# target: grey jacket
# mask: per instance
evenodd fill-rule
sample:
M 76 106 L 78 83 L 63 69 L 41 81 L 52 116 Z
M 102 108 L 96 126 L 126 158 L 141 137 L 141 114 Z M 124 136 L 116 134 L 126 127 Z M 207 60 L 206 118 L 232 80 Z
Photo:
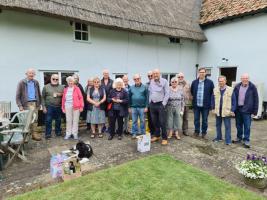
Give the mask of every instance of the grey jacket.
M 18 106 L 19 107 L 23 107 L 23 109 L 27 109 L 28 98 L 27 91 L 27 79 L 22 79 L 18 84 L 16 94 L 16 102 Z M 34 79 L 35 90 L 36 98 L 36 105 L 38 109 L 41 104 L 41 95 L 39 83 L 38 81 Z

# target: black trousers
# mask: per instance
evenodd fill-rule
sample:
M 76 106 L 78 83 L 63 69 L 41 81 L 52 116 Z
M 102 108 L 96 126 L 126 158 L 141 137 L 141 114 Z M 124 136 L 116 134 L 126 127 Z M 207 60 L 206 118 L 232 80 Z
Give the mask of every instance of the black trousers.
M 155 135 L 155 128 L 153 124 L 150 112 L 150 108 L 148 108 L 147 117 L 148 121 L 148 125 L 150 132 L 151 136 Z
M 118 133 L 119 136 L 122 136 L 123 130 L 123 117 L 119 115 L 120 111 L 118 110 L 114 110 L 113 112 L 113 116 L 110 116 L 109 119 L 110 125 L 109 123 L 110 129 L 110 135 L 114 136 L 116 132 L 117 134 Z M 118 130 L 116 131 L 115 130 L 116 120 L 118 123 Z
M 155 128 L 155 133 L 153 134 L 157 137 L 160 137 L 160 133 L 161 135 L 163 140 L 167 140 L 166 122 L 166 111 L 162 103 L 162 102 L 155 103 L 151 102 L 149 106 L 150 106 L 150 113 L 152 121 L 153 124 Z

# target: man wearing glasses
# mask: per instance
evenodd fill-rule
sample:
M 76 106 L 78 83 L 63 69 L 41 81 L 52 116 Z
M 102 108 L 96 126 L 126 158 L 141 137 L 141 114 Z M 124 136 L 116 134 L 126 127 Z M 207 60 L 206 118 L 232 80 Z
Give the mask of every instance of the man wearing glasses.
M 192 97 L 190 90 L 190 85 L 184 78 L 184 74 L 181 72 L 177 74 L 178 82 L 178 87 L 184 91 L 185 103 L 183 117 L 182 130 L 184 135 L 187 136 L 188 136 L 188 115 L 189 107 L 191 103 Z
M 59 84 L 59 78 L 57 74 L 53 74 L 51 77 L 51 83 L 45 85 L 42 91 L 42 99 L 43 111 L 46 115 L 45 120 L 46 131 L 45 129 L 45 137 L 48 141 L 51 137 L 52 127 L 52 121 L 54 118 L 55 122 L 55 135 L 57 136 L 61 136 L 61 101 L 64 88 L 64 86 Z
M 211 109 L 211 101 L 213 93 L 214 85 L 212 81 L 210 79 L 206 78 L 206 69 L 204 68 L 199 68 L 198 71 L 198 78 L 192 82 L 191 87 L 191 93 L 193 97 L 192 106 L 193 104 L 194 114 L 194 124 L 195 128 L 194 137 L 198 137 L 200 133 L 202 134 L 202 138 L 206 140 L 206 136 L 208 127 L 208 118 L 209 112 Z M 200 128 L 200 114 L 202 117 L 202 125 L 200 130 Z

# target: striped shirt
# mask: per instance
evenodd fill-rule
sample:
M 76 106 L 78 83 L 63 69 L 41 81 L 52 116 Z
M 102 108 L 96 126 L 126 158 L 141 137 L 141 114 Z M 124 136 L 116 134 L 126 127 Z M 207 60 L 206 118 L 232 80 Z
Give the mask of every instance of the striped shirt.
M 205 78 L 204 80 L 199 80 L 198 88 L 197 93 L 197 106 L 199 107 L 203 107 L 204 93 L 204 82 Z

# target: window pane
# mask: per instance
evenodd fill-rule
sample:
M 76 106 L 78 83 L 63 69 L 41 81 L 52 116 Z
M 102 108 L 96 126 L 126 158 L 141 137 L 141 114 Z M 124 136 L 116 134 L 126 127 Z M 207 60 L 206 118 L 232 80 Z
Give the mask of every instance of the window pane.
M 75 23 L 75 30 L 81 30 L 81 23 Z
M 88 41 L 88 33 L 86 32 L 82 32 L 82 40 L 87 41 Z
M 62 72 L 61 75 L 62 85 L 66 85 L 65 86 L 67 85 L 66 78 L 69 76 L 71 76 L 75 73 L 73 72 Z
M 75 40 L 82 40 L 82 33 L 81 32 L 75 31 Z
M 82 30 L 84 31 L 88 31 L 88 28 L 86 24 L 82 24 Z
M 162 78 L 166 79 L 168 82 L 168 74 L 162 74 Z

